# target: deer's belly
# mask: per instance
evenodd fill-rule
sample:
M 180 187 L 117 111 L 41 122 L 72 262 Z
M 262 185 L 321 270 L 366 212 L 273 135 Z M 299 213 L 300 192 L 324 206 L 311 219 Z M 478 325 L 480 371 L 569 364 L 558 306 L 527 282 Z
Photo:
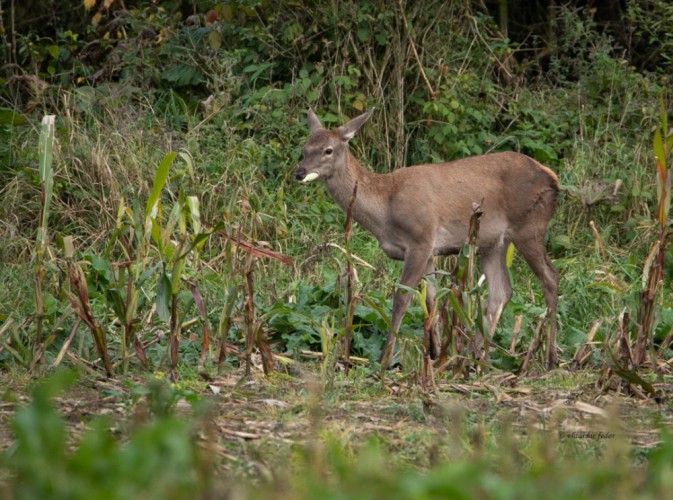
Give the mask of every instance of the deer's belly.
M 405 252 L 405 248 L 391 241 L 379 239 L 379 243 L 380 247 L 387 257 L 397 260 L 404 260 Z

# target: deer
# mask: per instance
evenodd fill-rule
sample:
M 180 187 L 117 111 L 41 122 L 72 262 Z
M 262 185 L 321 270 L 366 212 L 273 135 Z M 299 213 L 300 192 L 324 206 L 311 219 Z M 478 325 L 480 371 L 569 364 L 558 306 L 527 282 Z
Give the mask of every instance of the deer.
M 507 248 L 512 242 L 539 281 L 545 300 L 548 325 L 547 370 L 557 366 L 556 337 L 559 275 L 546 251 L 544 242 L 549 223 L 556 209 L 556 200 L 560 189 L 558 178 L 552 170 L 526 155 L 515 152 L 500 152 L 468 157 L 445 163 L 428 163 L 380 173 L 364 169 L 350 150 L 349 142 L 374 112 L 373 108 L 335 129 L 324 128 L 313 109 L 308 109 L 308 138 L 303 147 L 303 159 L 294 171 L 294 179 L 304 184 L 320 180 L 332 199 L 360 225 L 374 236 L 387 257 L 404 262 L 400 283 L 408 288 L 417 288 L 424 277 L 435 272 L 434 256 L 457 254 L 467 242 L 469 222 L 475 206 L 479 204 L 482 212 L 476 241 L 480 264 L 487 283 L 488 295 L 485 316 L 488 331 L 513 296 L 506 261 Z M 391 367 L 396 337 L 412 295 L 397 287 L 393 297 L 391 324 L 379 361 L 387 368 Z M 427 311 L 433 311 L 436 289 L 427 279 Z M 436 359 L 440 347 L 436 331 L 429 340 L 432 359 Z

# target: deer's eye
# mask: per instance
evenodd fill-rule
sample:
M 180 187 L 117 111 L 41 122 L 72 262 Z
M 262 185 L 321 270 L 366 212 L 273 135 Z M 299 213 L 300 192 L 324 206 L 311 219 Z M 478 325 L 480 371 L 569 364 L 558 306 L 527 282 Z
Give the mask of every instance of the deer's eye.
M 332 148 L 326 148 L 324 151 L 324 155 L 327 156 L 328 156 L 332 155 L 333 151 Z

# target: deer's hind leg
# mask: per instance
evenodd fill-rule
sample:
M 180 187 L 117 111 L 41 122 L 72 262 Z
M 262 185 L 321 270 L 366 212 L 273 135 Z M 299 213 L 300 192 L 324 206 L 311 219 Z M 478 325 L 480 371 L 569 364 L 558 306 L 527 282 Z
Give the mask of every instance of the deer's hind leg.
M 547 308 L 549 320 L 548 355 L 547 364 L 549 370 L 557 366 L 558 360 L 556 346 L 557 318 L 559 274 L 546 252 L 544 244 L 544 233 L 538 233 L 532 235 L 526 239 L 521 239 L 514 242 L 516 247 L 520 252 L 540 282 Z

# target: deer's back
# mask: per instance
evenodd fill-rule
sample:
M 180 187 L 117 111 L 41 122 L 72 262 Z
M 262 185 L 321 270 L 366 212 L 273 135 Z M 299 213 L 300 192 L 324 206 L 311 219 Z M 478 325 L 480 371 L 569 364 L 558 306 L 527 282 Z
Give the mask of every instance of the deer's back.
M 480 238 L 481 244 L 502 239 L 503 234 L 516 232 L 518 227 L 537 225 L 544 231 L 555 207 L 555 199 L 558 192 L 558 179 L 554 173 L 531 158 L 519 153 L 495 153 L 486 155 L 470 157 L 447 163 L 419 165 L 396 170 L 391 174 L 390 207 L 395 224 L 407 225 L 406 212 L 414 213 L 415 217 L 421 217 L 433 226 L 438 237 L 446 242 L 437 241 L 437 252 L 444 245 L 452 247 L 467 236 L 467 227 L 475 204 L 479 204 L 484 213 L 481 219 Z

